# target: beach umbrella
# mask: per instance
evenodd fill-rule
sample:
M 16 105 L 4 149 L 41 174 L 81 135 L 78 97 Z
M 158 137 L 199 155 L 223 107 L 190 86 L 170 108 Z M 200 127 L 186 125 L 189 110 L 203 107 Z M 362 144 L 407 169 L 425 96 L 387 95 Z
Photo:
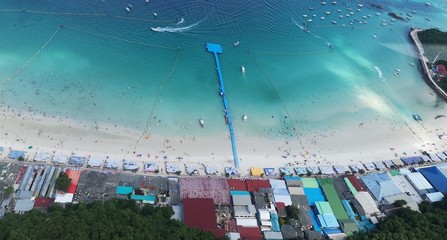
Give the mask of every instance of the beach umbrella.
M 28 149 L 32 149 L 34 147 L 32 146 L 28 146 Z

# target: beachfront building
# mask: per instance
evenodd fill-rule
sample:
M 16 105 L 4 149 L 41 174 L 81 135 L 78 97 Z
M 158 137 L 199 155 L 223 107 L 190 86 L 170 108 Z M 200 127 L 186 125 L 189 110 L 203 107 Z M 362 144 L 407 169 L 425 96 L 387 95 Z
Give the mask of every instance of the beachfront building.
M 44 151 L 41 151 L 37 152 L 33 160 L 36 162 L 47 162 L 51 157 L 50 153 Z
M 230 193 L 228 184 L 225 178 L 219 178 L 197 177 L 180 177 L 179 180 L 179 186 L 181 199 L 190 198 L 209 198 L 213 199 L 215 205 L 219 204 L 226 205 L 230 205 Z
M 99 157 L 89 157 L 87 164 L 87 167 L 90 168 L 100 168 L 102 166 L 103 160 Z
M 447 191 L 447 179 L 445 175 L 435 166 L 432 166 L 428 167 L 418 168 L 417 171 L 421 173 L 436 190 L 446 195 Z
M 77 201 L 73 201 L 74 196 L 80 176 L 81 172 L 81 170 L 77 170 L 68 168 L 66 171 L 66 173 L 71 180 L 68 190 L 65 192 L 58 191 L 56 194 L 55 199 L 55 203 L 70 203 L 72 202 L 77 203 Z
M 110 169 L 117 170 L 119 166 L 120 162 L 119 160 L 109 159 L 107 159 L 104 164 L 104 169 Z
M 269 180 L 271 187 L 273 190 L 274 203 L 284 203 L 285 207 L 286 206 L 292 205 L 291 198 L 290 200 L 290 195 L 288 191 L 284 180 L 270 179 L 272 180 Z
M 225 232 L 223 229 L 219 229 L 217 226 L 216 214 L 215 213 L 216 209 L 214 201 L 212 198 L 182 198 L 183 212 L 183 216 L 184 222 L 187 226 L 192 228 L 196 228 L 203 231 L 210 231 L 214 234 L 216 238 L 221 238 L 225 236 Z
M 416 190 L 419 194 L 419 195 L 423 196 L 429 193 L 437 192 L 436 191 L 433 187 L 425 178 L 420 172 L 411 172 L 406 174 L 405 175 L 405 176 Z
M 381 201 L 385 196 L 389 196 L 401 193 L 401 191 L 396 187 L 391 179 L 387 173 L 372 173 L 365 176 L 359 177 L 368 189 L 371 194 L 379 201 Z
M 70 165 L 74 165 L 80 167 L 82 167 L 85 163 L 86 159 L 85 157 L 75 156 L 71 156 L 69 159 L 69 163 Z
M 411 174 L 410 170 L 404 169 L 400 169 L 398 170 L 396 169 L 389 172 L 388 173 L 388 174 L 390 178 L 393 182 L 394 184 L 401 192 L 406 194 L 412 198 L 415 202 L 419 203 L 423 201 L 423 200 L 420 194 L 410 182 L 406 176 L 407 174 Z

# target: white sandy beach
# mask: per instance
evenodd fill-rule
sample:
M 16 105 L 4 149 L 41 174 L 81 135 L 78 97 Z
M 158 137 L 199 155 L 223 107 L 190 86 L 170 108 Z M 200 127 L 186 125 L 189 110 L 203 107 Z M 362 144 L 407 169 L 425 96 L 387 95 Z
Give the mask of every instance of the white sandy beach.
M 28 159 L 32 160 L 36 152 L 41 151 L 59 154 L 85 156 L 97 156 L 119 160 L 124 159 L 142 162 L 158 163 L 162 169 L 166 161 L 176 163 L 181 167 L 186 163 L 204 164 L 216 167 L 221 174 L 225 166 L 234 166 L 229 134 L 212 137 L 194 137 L 190 138 L 174 136 L 146 135 L 136 144 L 141 132 L 134 129 L 108 125 L 99 123 L 92 125 L 75 122 L 67 118 L 47 116 L 43 116 L 36 113 L 18 113 L 10 109 L 1 108 L 0 142 L 6 151 L 3 156 L 7 155 L 7 149 L 24 150 L 28 151 Z M 424 116 L 424 120 L 419 123 L 411 119 L 407 119 L 408 127 L 399 125 L 385 118 L 377 118 L 351 126 L 342 127 L 324 132 L 315 132 L 303 134 L 301 138 L 303 143 L 303 148 L 297 138 L 286 140 L 278 140 L 248 136 L 236 133 L 240 167 L 239 172 L 243 175 L 248 174 L 248 169 L 252 167 L 271 167 L 278 168 L 286 165 L 295 166 L 315 166 L 348 165 L 354 163 L 363 163 L 380 160 L 396 159 L 403 156 L 420 155 L 422 150 L 432 153 L 447 150 L 447 134 L 440 138 L 439 135 L 446 133 L 447 117 L 442 117 L 435 120 L 436 112 L 431 116 Z M 33 146 L 32 150 L 27 148 Z

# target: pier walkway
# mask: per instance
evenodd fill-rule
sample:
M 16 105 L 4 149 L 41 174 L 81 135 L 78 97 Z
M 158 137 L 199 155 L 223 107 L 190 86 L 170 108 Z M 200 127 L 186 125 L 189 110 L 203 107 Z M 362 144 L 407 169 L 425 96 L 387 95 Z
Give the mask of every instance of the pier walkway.
M 207 43 L 206 47 L 208 52 L 212 52 L 214 55 L 220 86 L 220 94 L 222 98 L 224 106 L 226 120 L 229 127 L 233 154 L 235 167 L 239 169 L 239 164 L 236 146 L 236 142 L 234 134 L 234 130 L 230 113 L 229 108 L 228 102 L 226 98 L 225 89 L 219 61 L 218 56 L 219 53 L 222 53 L 222 48 L 220 44 Z

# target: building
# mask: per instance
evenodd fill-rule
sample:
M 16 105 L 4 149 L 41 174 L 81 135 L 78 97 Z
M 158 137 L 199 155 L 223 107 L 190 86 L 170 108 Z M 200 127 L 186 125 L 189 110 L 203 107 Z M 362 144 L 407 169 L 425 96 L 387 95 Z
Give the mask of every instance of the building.
M 436 66 L 438 74 L 442 76 L 443 77 L 447 77 L 447 72 L 445 66 L 441 64 L 439 64 Z
M 379 214 L 380 214 L 380 210 L 378 208 L 376 203 L 369 193 L 367 192 L 361 191 L 354 195 L 356 201 L 353 201 L 353 205 L 357 212 L 361 215 L 363 215 L 369 217 Z M 357 201 L 358 205 L 356 203 Z
M 444 194 L 447 193 L 447 179 L 445 175 L 435 166 L 431 166 L 431 167 L 418 168 L 417 171 L 421 173 L 430 183 L 436 190 Z
M 435 193 L 430 193 L 426 194 L 425 199 L 430 202 L 432 203 L 436 202 L 441 201 L 443 200 L 444 196 L 442 193 L 438 192 L 433 192 Z
M 229 187 L 227 182 L 225 178 L 219 178 L 197 177 L 181 177 L 179 179 L 180 195 L 182 199 L 189 198 L 211 198 L 214 200 L 214 204 L 230 205 L 230 200 Z
M 219 229 L 217 226 L 217 222 L 215 212 L 216 209 L 212 198 L 186 198 L 182 200 L 183 206 L 183 211 L 184 223 L 189 227 L 195 228 L 199 229 L 203 231 L 210 231 L 218 238 L 224 237 L 225 233 L 223 229 Z
M 420 172 L 409 172 L 411 173 L 407 173 L 405 176 L 418 193 L 422 196 L 428 193 L 435 192 L 435 190 L 433 187 L 425 178 Z
M 379 201 L 381 201 L 385 196 L 389 196 L 401 193 L 401 192 L 394 184 L 387 173 L 371 173 L 371 174 L 364 176 L 361 177 L 361 179 L 368 189 L 373 196 Z

